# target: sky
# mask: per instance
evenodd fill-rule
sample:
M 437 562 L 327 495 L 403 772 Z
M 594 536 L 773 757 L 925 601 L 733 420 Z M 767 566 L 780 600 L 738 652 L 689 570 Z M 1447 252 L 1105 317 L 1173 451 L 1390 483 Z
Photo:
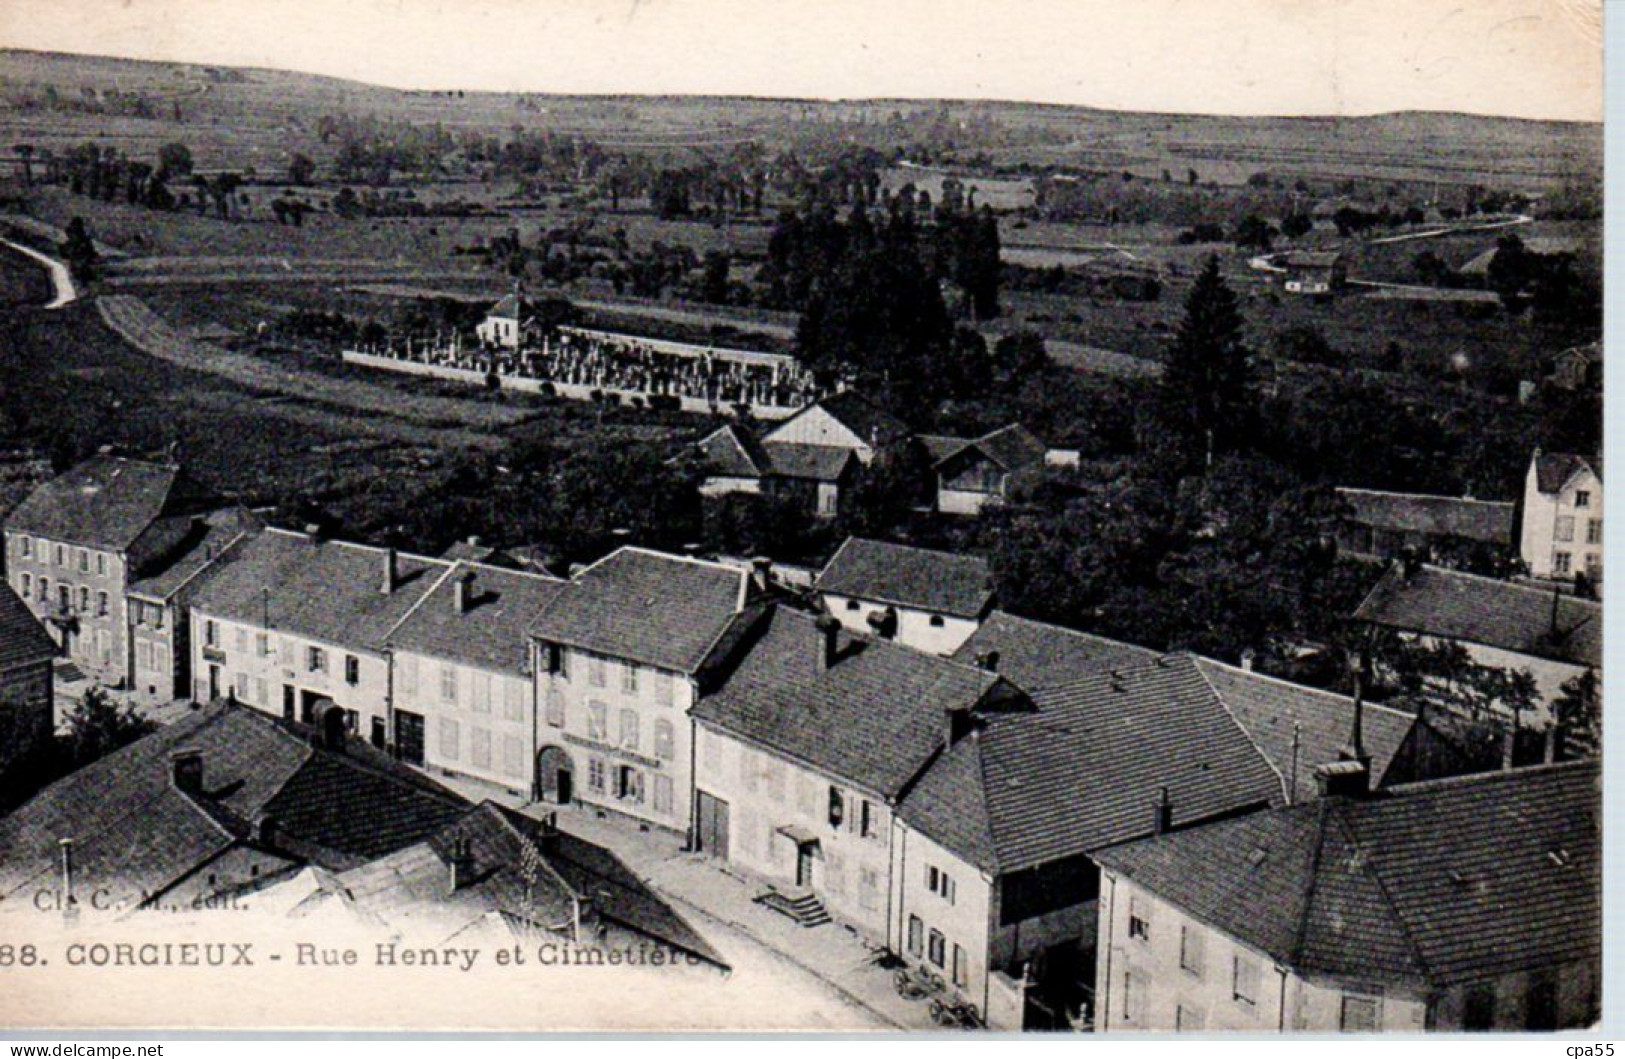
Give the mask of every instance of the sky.
M 1448 110 L 1522 117 L 1600 120 L 1602 111 L 1601 0 L 0 0 L 0 46 L 180 61 L 296 69 L 404 88 L 452 88 L 567 93 L 705 94 L 821 98 L 990 98 L 1169 112 L 1350 115 L 1409 109 Z

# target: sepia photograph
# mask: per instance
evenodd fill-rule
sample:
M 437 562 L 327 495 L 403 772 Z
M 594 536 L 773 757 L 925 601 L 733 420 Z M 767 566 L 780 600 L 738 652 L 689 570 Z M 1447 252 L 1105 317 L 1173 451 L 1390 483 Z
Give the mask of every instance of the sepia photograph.
M 56 1042 L 217 1034 L 1002 1035 L 1168 1041 L 1309 1034 L 1599 1034 L 1605 1025 L 1603 789 L 1604 0 L 465 0 L 0 0 L 0 1039 Z

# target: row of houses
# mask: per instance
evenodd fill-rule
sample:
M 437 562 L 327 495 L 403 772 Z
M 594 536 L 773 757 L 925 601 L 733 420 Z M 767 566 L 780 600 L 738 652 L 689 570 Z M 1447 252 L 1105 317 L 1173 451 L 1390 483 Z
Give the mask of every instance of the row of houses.
M 100 457 L 39 492 L 7 526 L 8 579 L 94 575 L 99 553 L 153 598 L 181 601 L 163 615 L 174 690 L 282 730 L 315 729 L 329 745 L 390 762 L 391 774 L 445 773 L 474 778 L 568 811 L 621 817 L 760 881 L 763 902 L 812 927 L 836 918 L 932 976 L 994 1026 L 1058 1025 L 1095 1008 L 1093 989 L 1112 988 L 1113 904 L 1103 880 L 1106 851 L 1324 802 L 1399 800 L 1398 790 L 1473 767 L 1427 720 L 1186 654 L 1166 655 L 1002 613 L 984 561 L 873 541 L 849 540 L 814 581 L 810 600 L 785 591 L 765 563 L 746 569 L 627 546 L 563 579 L 496 566 L 474 553 L 435 558 L 236 522 L 193 500 L 180 471 Z M 124 593 L 121 622 L 65 621 L 48 593 L 43 611 L 71 651 L 88 622 L 124 629 L 124 649 L 147 642 L 159 618 Z M 128 545 L 150 533 L 140 521 L 186 525 L 161 572 Z M 119 538 L 71 539 L 73 522 L 47 516 L 58 497 L 88 526 L 124 522 Z M 273 830 L 299 811 L 291 802 L 272 811 Z M 1162 1017 L 1135 1007 L 1142 1027 Z M 129 658 L 105 671 L 137 673 Z
M 727 424 L 697 442 L 693 453 L 704 475 L 701 492 L 709 497 L 739 493 L 776 497 L 794 502 L 815 518 L 838 517 L 863 468 L 882 455 L 896 456 L 925 469 L 918 485 L 922 500 L 944 515 L 975 515 L 987 506 L 1005 502 L 1020 483 L 1035 480 L 1048 467 L 1076 464 L 1076 452 L 1051 448 L 1020 424 L 1010 424 L 975 438 L 916 434 L 902 421 L 850 389 L 805 407 L 760 435 L 745 424 Z

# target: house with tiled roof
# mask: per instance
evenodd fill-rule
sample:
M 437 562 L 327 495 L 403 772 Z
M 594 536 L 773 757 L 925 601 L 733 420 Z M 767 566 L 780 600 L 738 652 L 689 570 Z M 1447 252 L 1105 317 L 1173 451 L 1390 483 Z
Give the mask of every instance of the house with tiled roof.
M 1397 563 L 1386 572 L 1355 612 L 1354 620 L 1425 645 L 1451 643 L 1460 645 L 1477 664 L 1514 671 L 1526 671 L 1533 677 L 1540 702 L 1548 705 L 1561 694 L 1562 685 L 1589 670 L 1600 670 L 1602 659 L 1602 604 L 1565 594 L 1556 589 L 1509 582 L 1421 564 Z M 1551 722 L 1548 710 L 1542 715 L 1521 719 L 1539 727 Z
M 64 909 L 71 898 L 88 913 L 122 914 L 142 908 L 185 909 L 202 900 L 268 882 L 310 864 L 334 871 L 356 867 L 432 836 L 469 811 L 466 801 L 354 738 L 331 720 L 310 729 L 231 703 L 219 703 L 190 714 L 52 784 L 0 822 L 0 907 Z
M 129 688 L 133 680 L 126 589 L 156 563 L 160 565 L 186 534 L 193 519 L 219 507 L 221 502 L 175 465 L 98 454 L 37 487 L 5 520 L 6 576 L 11 587 L 49 627 L 67 657 L 92 678 L 111 687 Z
M 423 840 L 358 867 L 319 877 L 316 891 L 301 898 L 300 915 L 320 914 L 324 905 L 342 908 L 351 922 L 385 929 L 408 944 L 438 945 L 482 941 L 509 947 L 550 938 L 556 943 L 619 950 L 658 949 L 671 968 L 700 967 L 712 972 L 729 970 L 723 958 L 680 912 L 651 890 L 613 852 L 559 828 L 551 817 L 537 820 L 487 800 Z M 258 903 L 278 901 L 275 891 L 256 896 Z
M 568 582 L 548 576 L 459 561 L 427 590 L 384 639 L 393 668 L 393 713 L 397 729 L 419 729 L 425 734 L 421 764 L 435 771 L 472 777 L 529 797 L 539 789 L 539 731 L 529 635 L 532 625 Z
M 380 748 L 392 746 L 408 764 L 424 764 L 424 732 L 415 714 L 390 715 L 388 636 L 398 624 L 454 567 L 450 562 L 309 534 L 273 528 L 239 540 L 216 558 L 213 570 L 190 601 L 189 630 L 194 701 L 207 702 L 226 697 L 286 719 L 310 722 L 326 701 L 338 705 L 351 728 Z
M 157 706 L 191 696 L 190 602 L 216 569 L 216 562 L 236 542 L 263 530 L 263 523 L 252 513 L 236 505 L 174 520 L 174 526 L 153 527 L 167 536 L 171 544 L 139 569 L 125 591 L 130 624 L 130 693 L 135 702 Z
M 697 727 L 694 847 L 766 882 L 776 906 L 809 924 L 826 922 L 830 914 L 899 949 L 891 890 L 896 836 L 893 817 L 912 785 L 977 712 L 1028 709 L 1024 696 L 996 674 L 910 649 L 885 639 L 851 633 L 833 619 L 776 606 L 770 609 L 751 649 L 691 711 Z
M 951 655 L 972 635 L 992 609 L 995 597 L 991 565 L 983 558 L 851 536 L 846 540 L 820 573 L 814 585 L 825 610 L 854 632 L 877 634 L 926 652 Z
M 696 455 L 704 474 L 700 490 L 705 497 L 742 493 L 787 499 L 798 504 L 812 518 L 833 518 L 841 512 L 842 499 L 852 489 L 863 462 L 854 448 L 783 441 L 758 441 L 747 428 L 729 423 L 696 443 Z
M 1339 522 L 1337 537 L 1340 550 L 1358 557 L 1391 560 L 1410 553 L 1433 559 L 1446 559 L 1462 549 L 1480 549 L 1497 556 L 1508 555 L 1512 549 L 1516 510 L 1515 503 L 1338 487 L 1337 494 L 1347 506 L 1347 513 Z
M 1025 478 L 1031 478 L 1047 465 L 1048 446 L 1020 424 L 1011 424 L 976 438 L 970 439 L 932 438 L 926 443 L 933 456 L 933 470 L 936 480 L 936 509 L 947 514 L 977 514 L 986 506 L 1005 502 L 1016 485 Z
M 907 439 L 911 433 L 907 424 L 853 390 L 845 390 L 805 407 L 776 425 L 762 437 L 763 443 L 781 443 L 848 450 L 856 454 L 862 464 L 867 465 L 880 453 Z
M 1571 580 L 1581 572 L 1596 586 L 1602 578 L 1603 513 L 1602 464 L 1600 458 L 1569 454 L 1547 453 L 1536 448 L 1527 471 L 1521 512 L 1520 555 L 1535 579 Z
M 53 639 L 28 607 L 9 586 L 0 583 L 0 772 L 31 753 L 50 737 L 54 726 L 54 687 L 52 667 L 58 649 Z
M 1593 1025 L 1599 1014 L 1602 936 L 1600 770 L 1595 762 L 1570 762 L 1340 795 L 1141 839 L 1096 853 L 1102 869 L 1095 1027 L 1103 1031 L 1363 1032 L 1368 1031 L 1550 1030 Z
M 627 546 L 582 569 L 543 606 L 530 625 L 539 711 L 537 769 L 543 800 L 626 816 L 641 823 L 688 835 L 692 820 L 692 729 L 688 713 L 723 670 L 748 644 L 763 613 L 760 589 L 749 570 Z

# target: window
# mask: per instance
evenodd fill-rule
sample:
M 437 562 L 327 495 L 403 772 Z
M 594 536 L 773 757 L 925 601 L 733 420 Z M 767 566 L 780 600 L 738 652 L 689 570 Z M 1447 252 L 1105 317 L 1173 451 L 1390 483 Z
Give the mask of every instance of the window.
M 1560 516 L 1556 519 L 1554 535 L 1556 542 L 1572 542 L 1574 538 L 1575 520 L 1573 516 Z
M 77 554 L 78 564 L 79 572 L 88 574 L 90 570 L 89 555 L 84 549 L 79 549 Z
M 546 721 L 551 727 L 560 728 L 566 727 L 566 711 L 564 695 L 557 687 L 549 686 L 546 701 Z
M 620 744 L 623 748 L 637 750 L 640 741 L 639 716 L 636 710 L 631 708 L 624 708 L 620 711 L 619 722 Z
M 491 764 L 491 735 L 488 729 L 473 727 L 471 731 L 471 762 L 473 766 L 480 768 L 489 768 Z
M 32 576 L 26 572 L 21 575 L 21 590 L 20 595 L 25 599 L 31 598 L 32 592 Z
M 931 929 L 928 936 L 927 957 L 937 968 L 944 968 L 946 964 L 946 940 L 943 934 L 935 929 Z
M 107 558 L 105 554 L 101 553 L 96 553 L 96 572 L 98 576 L 105 576 L 107 573 Z
M 675 680 L 672 674 L 664 671 L 656 670 L 653 674 L 654 693 L 657 704 L 669 706 L 675 703 Z
M 247 674 L 243 672 L 237 672 L 234 676 L 234 695 L 238 702 L 249 702 L 249 679 Z
M 588 723 L 588 733 L 590 738 L 601 741 L 607 739 L 607 708 L 602 702 L 592 701 L 588 705 L 589 712 Z
M 1602 520 L 1594 518 L 1587 521 L 1586 542 L 1590 544 L 1600 544 L 1602 541 Z
M 262 706 L 269 706 L 266 681 L 262 678 L 257 677 L 253 679 L 254 691 L 254 702 Z M 162 656 L 155 650 L 154 655 L 154 669 L 161 669 Z
M 31 538 L 22 535 L 19 539 L 21 550 L 21 554 L 26 557 L 31 557 L 33 553 Z
M 1201 1011 L 1181 1004 L 1176 1006 L 1176 1031 L 1183 1032 L 1199 1031 L 1203 1029 L 1205 1020 Z
M 1341 1008 L 1340 1029 L 1345 1032 L 1372 1032 L 1378 1028 L 1378 1000 L 1369 997 L 1343 996 Z
M 918 958 L 922 953 L 923 946 L 924 926 L 922 920 L 916 915 L 911 914 L 908 921 L 907 948 L 909 954 Z
M 319 647 L 311 646 L 307 648 L 307 670 L 312 673 L 327 673 L 327 660 L 325 650 Z
M 460 744 L 460 735 L 458 721 L 448 718 L 441 718 L 439 731 L 441 756 L 448 760 L 457 760 L 459 756 Z
M 1149 918 L 1148 910 L 1144 909 L 1137 900 L 1131 897 L 1130 902 L 1128 932 L 1130 938 L 1145 942 L 1149 941 Z
M 869 800 L 863 799 L 860 806 L 860 834 L 864 837 L 869 838 L 876 837 L 877 830 L 873 805 Z
M 1580 490 L 1575 492 L 1574 503 L 1575 508 L 1588 508 L 1590 505 L 1591 495 L 1589 491 L 1584 490 Z
M 42 576 L 39 581 L 38 599 L 42 602 L 48 601 L 50 594 L 50 578 Z
M 607 683 L 606 662 L 602 657 L 590 656 L 588 660 L 589 682 L 594 687 L 605 687 Z
M 616 771 L 616 796 L 620 799 L 637 803 L 642 803 L 644 799 L 644 777 L 641 771 L 630 766 L 619 766 Z
M 930 891 L 946 900 L 950 904 L 954 903 L 956 892 L 955 882 L 947 873 L 934 866 L 928 865 L 926 869 L 926 879 L 927 887 Z
M 588 785 L 591 790 L 601 792 L 605 791 L 605 763 L 603 759 L 591 756 L 588 760 Z
M 513 777 L 524 777 L 524 752 L 522 742 L 518 736 L 507 735 L 502 738 L 502 770 L 504 774 Z
M 521 681 L 508 679 L 503 681 L 504 689 L 504 706 L 503 715 L 505 720 L 512 721 L 523 721 L 525 714 L 525 707 L 524 702 L 526 691 L 526 685 Z
M 267 633 L 262 632 L 255 635 L 255 653 L 257 657 L 264 658 L 268 656 L 269 652 L 269 637 Z
M 945 624 L 944 618 L 940 615 L 932 614 L 929 619 L 929 625 L 934 628 L 942 628 Z
M 476 671 L 471 674 L 472 692 L 472 704 L 474 712 L 488 714 L 491 710 L 491 674 Z
M 968 979 L 967 955 L 963 947 L 956 943 L 952 950 L 952 981 L 955 986 L 962 988 L 966 986 Z
M 348 654 L 345 658 L 345 682 L 351 686 L 359 684 L 360 676 L 360 663 L 358 657 Z
M 665 815 L 669 815 L 673 812 L 674 792 L 673 783 L 670 776 L 662 774 L 656 774 L 653 778 L 653 807 L 655 812 Z
M 55 547 L 55 561 L 57 566 L 67 566 L 65 548 L 60 544 Z
M 98 616 L 105 617 L 109 615 L 109 594 L 105 591 L 99 591 L 97 594 L 97 612 Z
M 626 663 L 621 668 L 621 689 L 623 693 L 634 696 L 638 693 L 639 687 L 638 667 L 631 663 Z
M 860 603 L 856 600 L 846 600 L 845 609 L 850 612 L 857 612 L 860 608 Z
M 82 613 L 88 614 L 90 610 L 91 596 L 91 591 L 88 587 L 82 586 L 78 589 L 79 609 Z
M 409 655 L 400 658 L 401 684 L 402 693 L 408 696 L 416 697 L 417 691 L 418 669 L 418 661 L 416 657 Z
M 867 910 L 875 910 L 879 908 L 880 888 L 880 875 L 878 869 L 860 866 L 859 873 L 859 902 L 861 907 Z
M 838 788 L 832 785 L 829 789 L 828 810 L 828 819 L 831 827 L 840 828 L 844 817 L 844 803 L 842 795 Z
M 217 647 L 219 638 L 218 633 L 218 627 L 216 622 L 212 620 L 206 620 L 204 624 L 204 638 L 206 646 Z
M 1571 572 L 1571 556 L 1569 552 L 1563 551 L 1554 552 L 1553 559 L 1553 572 L 1559 574 L 1567 574 Z
M 60 610 L 64 612 L 71 610 L 72 598 L 72 587 L 64 584 L 59 584 L 58 589 L 58 602 Z
M 1202 976 L 1205 963 L 1205 937 L 1200 928 L 1196 928 L 1187 924 L 1181 926 L 1180 966 L 1185 971 L 1198 977 Z
M 164 628 L 165 620 L 165 608 L 161 605 L 153 605 L 153 623 L 155 628 L 160 630 Z
M 1131 972 L 1125 971 L 1123 977 L 1122 1000 L 1122 1018 L 1127 1022 L 1134 1022 L 1134 1004 L 1138 998 L 1138 983 L 1135 977 Z
M 443 665 L 440 670 L 440 695 L 442 702 L 449 704 L 456 704 L 458 697 L 458 675 L 455 667 L 448 665 Z
M 1233 981 L 1232 992 L 1234 1000 L 1251 1005 L 1256 1003 L 1260 979 L 1260 967 L 1257 961 L 1238 954 L 1233 961 Z
M 655 756 L 662 760 L 671 760 L 674 756 L 674 730 L 671 722 L 664 719 L 656 720 L 654 728 L 654 746 Z

